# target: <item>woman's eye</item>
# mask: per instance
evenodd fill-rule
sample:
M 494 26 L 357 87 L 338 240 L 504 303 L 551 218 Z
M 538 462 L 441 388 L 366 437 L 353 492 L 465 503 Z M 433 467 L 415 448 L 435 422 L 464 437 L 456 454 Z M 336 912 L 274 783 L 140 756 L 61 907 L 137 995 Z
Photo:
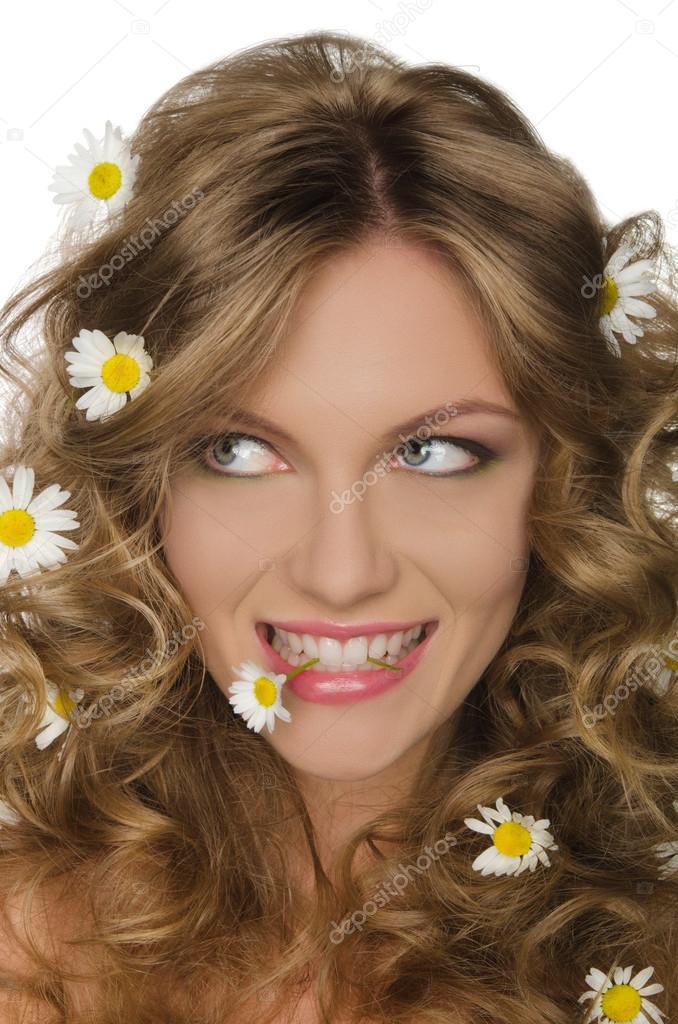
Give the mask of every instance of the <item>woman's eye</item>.
M 423 468 L 427 474 L 447 476 L 467 474 L 482 468 L 496 458 L 496 453 L 483 445 L 468 439 L 447 437 L 433 437 L 426 439 L 408 438 L 395 457 L 401 459 L 408 468 Z
M 481 469 L 496 458 L 496 453 L 480 443 L 461 438 L 441 437 L 432 437 L 425 440 L 410 438 L 397 448 L 398 454 L 392 454 L 389 463 L 390 469 L 421 469 L 428 475 L 448 476 L 469 474 Z M 277 456 L 266 443 L 253 436 L 237 432 L 211 436 L 200 440 L 198 462 L 206 471 L 223 476 L 259 477 L 275 472 L 289 470 L 289 465 Z
M 201 462 L 207 470 L 222 475 L 245 476 L 260 476 L 283 469 L 289 469 L 287 463 L 272 454 L 268 445 L 256 438 L 242 433 L 230 433 L 204 439 L 201 448 Z

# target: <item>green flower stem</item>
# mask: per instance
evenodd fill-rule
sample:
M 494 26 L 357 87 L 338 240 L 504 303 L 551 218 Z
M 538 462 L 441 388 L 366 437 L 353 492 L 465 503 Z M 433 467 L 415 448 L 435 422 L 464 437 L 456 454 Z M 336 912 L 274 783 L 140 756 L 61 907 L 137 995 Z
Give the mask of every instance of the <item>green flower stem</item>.
M 319 657 L 307 661 L 301 665 L 294 668 L 291 672 L 286 675 L 286 681 L 288 681 L 303 671 L 311 665 L 320 661 Z M 402 671 L 402 667 L 391 665 L 379 659 L 368 657 L 366 660 L 382 667 L 400 671 Z
M 288 681 L 304 670 L 311 665 L 321 660 L 319 658 L 315 658 L 307 661 L 301 665 L 294 668 L 291 672 L 287 674 L 286 681 Z
M 368 661 L 381 666 L 385 668 L 394 669 L 392 670 L 402 671 L 402 667 L 389 664 L 379 659 L 368 657 L 367 660 Z

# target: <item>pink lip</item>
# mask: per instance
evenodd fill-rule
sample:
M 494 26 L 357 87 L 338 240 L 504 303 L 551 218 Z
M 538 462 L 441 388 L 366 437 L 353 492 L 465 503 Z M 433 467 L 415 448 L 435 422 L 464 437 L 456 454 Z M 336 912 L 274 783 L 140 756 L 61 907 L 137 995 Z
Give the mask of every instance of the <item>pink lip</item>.
M 284 684 L 301 699 L 322 704 L 335 704 L 371 698 L 392 688 L 411 673 L 421 659 L 439 624 L 436 620 L 430 628 L 428 635 L 417 647 L 396 664 L 403 670 L 379 669 L 367 671 L 338 671 L 319 672 L 309 668 Z M 260 644 L 271 669 L 276 673 L 288 673 L 295 668 L 283 659 L 267 641 L 265 623 L 258 623 L 255 630 Z M 292 628 L 283 625 L 279 628 Z M 304 628 L 301 632 L 310 632 Z
M 353 636 L 369 635 L 406 630 L 430 620 L 412 620 L 405 622 L 389 622 L 355 623 L 343 624 L 332 622 L 316 620 L 269 620 L 268 624 L 272 625 L 279 629 L 293 632 L 300 635 L 304 633 L 320 636 L 332 637 L 338 639 L 347 639 Z

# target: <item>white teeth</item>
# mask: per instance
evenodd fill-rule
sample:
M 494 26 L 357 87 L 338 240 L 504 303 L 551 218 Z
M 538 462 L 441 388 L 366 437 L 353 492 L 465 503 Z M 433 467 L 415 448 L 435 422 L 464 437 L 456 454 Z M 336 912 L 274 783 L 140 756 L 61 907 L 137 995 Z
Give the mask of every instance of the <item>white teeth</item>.
M 352 667 L 364 663 L 368 655 L 368 644 L 366 636 L 352 637 L 344 644 L 344 661 Z
M 293 633 L 276 627 L 271 645 L 291 666 L 297 666 L 308 660 L 319 659 L 310 669 L 318 671 L 358 669 L 364 671 L 376 670 L 380 667 L 366 660 L 369 656 L 393 665 L 416 647 L 425 628 L 422 624 L 403 631 L 397 631 L 391 634 L 380 633 L 369 637 L 364 635 L 351 637 L 343 643 L 336 638 Z
M 319 657 L 317 644 L 315 638 L 308 634 L 303 634 L 301 638 L 304 652 L 307 654 L 309 659 Z
M 403 645 L 403 634 L 401 630 L 392 635 L 387 644 L 387 652 L 391 655 L 396 655 L 400 650 Z
M 317 645 L 318 649 L 318 656 L 322 663 L 335 667 L 339 667 L 342 663 L 344 659 L 343 654 L 343 647 L 340 641 L 334 638 L 326 637 L 322 636 L 319 640 Z
M 291 632 L 286 633 L 289 646 L 294 653 L 300 653 L 303 649 L 303 645 L 301 639 L 298 634 Z
M 381 633 L 375 635 L 370 642 L 369 647 L 369 656 L 382 659 L 386 653 L 387 647 L 387 638 L 385 634 Z

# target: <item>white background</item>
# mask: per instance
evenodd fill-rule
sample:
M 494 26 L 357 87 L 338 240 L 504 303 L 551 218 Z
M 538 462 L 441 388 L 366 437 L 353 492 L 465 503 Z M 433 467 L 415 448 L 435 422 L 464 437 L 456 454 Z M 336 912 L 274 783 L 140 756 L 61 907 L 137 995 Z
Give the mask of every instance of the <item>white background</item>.
M 56 232 L 61 211 L 48 188 L 56 164 L 65 164 L 75 142 L 84 143 L 83 126 L 101 138 L 107 118 L 129 135 L 149 105 L 183 75 L 225 55 L 259 41 L 319 28 L 351 32 L 382 43 L 411 63 L 442 61 L 466 67 L 505 90 L 530 119 L 548 146 L 571 159 L 588 180 L 607 219 L 614 221 L 641 210 L 655 207 L 665 220 L 668 241 L 678 243 L 678 199 L 676 101 L 678 94 L 678 1 L 573 0 L 558 4 L 532 0 L 421 0 L 421 10 L 417 0 L 339 0 L 315 4 L 298 0 L 256 0 L 231 6 L 206 0 L 31 0 L 4 5 L 0 70 L 0 198 L 3 241 L 0 251 L 0 304 L 17 288 Z

